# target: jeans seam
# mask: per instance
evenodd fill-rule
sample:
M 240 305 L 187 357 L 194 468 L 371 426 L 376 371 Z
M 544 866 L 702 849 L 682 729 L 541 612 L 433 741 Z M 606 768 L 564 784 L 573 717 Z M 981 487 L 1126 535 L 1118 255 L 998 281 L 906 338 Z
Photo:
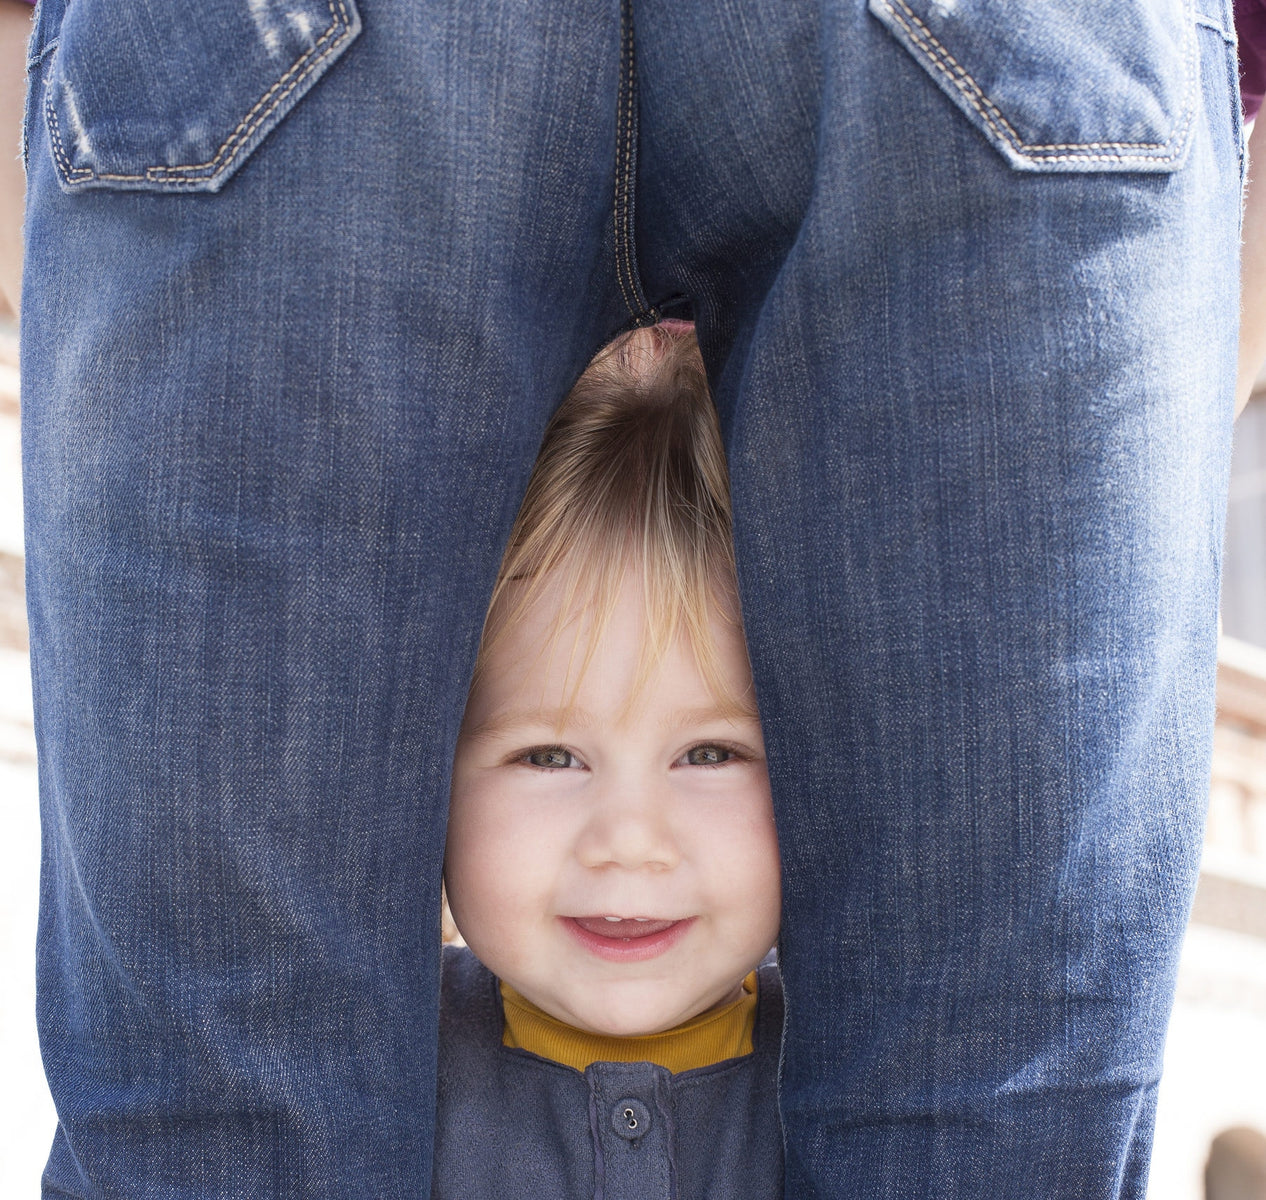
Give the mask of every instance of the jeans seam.
M 1176 124 L 1176 132 L 1168 143 L 1142 142 L 1108 142 L 1027 144 L 970 74 L 924 24 L 904 0 L 879 0 L 884 8 L 901 26 L 914 43 L 927 54 L 930 62 L 970 104 L 995 134 L 1022 155 L 1030 155 L 1043 162 L 1082 161 L 1126 162 L 1140 160 L 1173 161 L 1179 157 L 1196 108 L 1194 79 L 1195 43 L 1194 29 L 1196 20 L 1189 4 L 1185 8 L 1190 18 L 1186 23 L 1184 65 L 1187 82 L 1185 111 Z M 1159 153 L 1143 154 L 1080 153 L 1079 151 L 1152 150 Z M 1055 154 L 1056 150 L 1076 153 Z
M 332 20 L 330 25 L 313 44 L 264 94 L 250 109 L 209 160 L 199 164 L 153 165 L 136 174 L 96 172 L 92 167 L 76 167 L 71 164 L 61 140 L 59 124 L 51 95 L 45 100 L 45 113 L 49 126 L 54 156 L 68 185 L 81 184 L 95 179 L 128 182 L 141 180 L 193 187 L 218 176 L 229 168 L 248 140 L 305 78 L 342 45 L 348 36 L 351 23 L 343 0 L 329 0 L 328 5 Z M 181 178 L 199 173 L 196 178 Z
M 1220 35 L 1228 44 L 1235 45 L 1236 41 L 1235 35 L 1227 31 L 1221 24 L 1210 18 L 1198 14 L 1195 19 L 1196 25 L 1206 28 Z
M 36 52 L 28 56 L 26 66 L 28 71 L 38 68 L 46 57 L 56 51 L 60 38 L 54 37 Z
M 634 36 L 631 0 L 621 0 L 621 49 L 617 101 L 615 183 L 613 214 L 616 277 L 625 305 L 636 324 L 653 324 L 659 314 L 647 305 L 641 284 L 636 258 L 634 206 L 634 190 L 636 177 L 637 123 L 637 84 Z

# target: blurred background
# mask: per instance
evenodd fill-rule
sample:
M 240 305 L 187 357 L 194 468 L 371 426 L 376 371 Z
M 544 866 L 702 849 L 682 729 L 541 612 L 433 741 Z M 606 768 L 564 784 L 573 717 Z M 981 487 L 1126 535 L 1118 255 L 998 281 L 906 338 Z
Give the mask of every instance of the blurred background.
M 1210 1169 L 1209 1200 L 1266 1200 L 1266 372 L 1236 423 L 1225 549 L 1215 737 L 1209 812 L 1199 885 L 1183 952 L 1161 1086 L 1148 1200 L 1198 1200 L 1205 1196 L 1204 1171 Z

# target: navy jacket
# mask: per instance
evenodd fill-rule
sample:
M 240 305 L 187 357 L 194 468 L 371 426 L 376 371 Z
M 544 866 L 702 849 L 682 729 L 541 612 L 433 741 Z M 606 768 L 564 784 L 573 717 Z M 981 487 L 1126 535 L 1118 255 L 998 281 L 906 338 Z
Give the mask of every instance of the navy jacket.
M 783 1010 L 777 966 L 763 963 L 758 973 L 758 1003 L 752 1054 L 676 1074 L 650 1063 L 594 1063 L 583 1072 L 502 1044 L 503 1016 L 497 979 L 464 947 L 444 950 L 440 1027 L 439 1080 L 432 1200 L 772 1200 L 782 1194 L 782 1137 L 775 1099 Z

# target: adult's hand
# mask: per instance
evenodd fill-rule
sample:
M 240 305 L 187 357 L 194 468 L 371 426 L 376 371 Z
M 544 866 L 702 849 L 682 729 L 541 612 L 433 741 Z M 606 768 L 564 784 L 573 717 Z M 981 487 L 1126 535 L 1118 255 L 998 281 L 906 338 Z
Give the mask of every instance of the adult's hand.
M 26 49 L 31 30 L 32 8 L 18 0 L 0 0 L 0 296 L 15 316 L 19 312 L 22 266 L 22 227 L 25 180 L 20 154 L 21 126 L 25 92 L 25 65 Z

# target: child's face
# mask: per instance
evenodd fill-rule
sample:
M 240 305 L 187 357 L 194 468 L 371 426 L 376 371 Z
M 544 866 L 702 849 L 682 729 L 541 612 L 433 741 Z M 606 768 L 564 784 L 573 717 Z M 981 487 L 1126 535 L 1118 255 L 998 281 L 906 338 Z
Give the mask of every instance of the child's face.
M 570 711 L 562 713 L 573 683 L 565 675 L 583 659 L 588 635 L 582 624 L 573 655 L 572 624 L 550 649 L 560 597 L 550 587 L 494 648 L 470 697 L 456 756 L 446 857 L 446 887 L 455 921 L 473 951 L 489 969 L 550 1015 L 590 1032 L 627 1036 L 664 1030 L 737 996 L 741 979 L 766 955 L 777 935 L 780 913 L 780 865 L 760 727 L 756 714 L 728 718 L 700 675 L 688 644 L 679 640 L 628 707 L 639 664 L 644 626 L 640 580 L 626 575 L 618 606 L 586 669 Z M 750 697 L 751 672 L 740 632 L 718 618 L 713 624 L 721 667 L 733 695 Z

